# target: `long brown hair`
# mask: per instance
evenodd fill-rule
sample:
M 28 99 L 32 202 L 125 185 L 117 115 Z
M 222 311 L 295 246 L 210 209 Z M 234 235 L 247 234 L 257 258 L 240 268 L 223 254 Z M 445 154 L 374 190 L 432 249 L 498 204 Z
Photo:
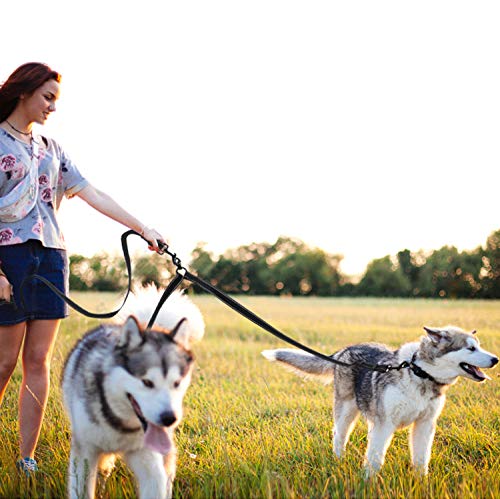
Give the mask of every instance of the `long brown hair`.
M 17 106 L 20 96 L 24 94 L 30 94 L 47 81 L 52 79 L 60 82 L 62 76 L 44 63 L 31 62 L 22 65 L 16 69 L 0 87 L 0 123 L 7 119 Z

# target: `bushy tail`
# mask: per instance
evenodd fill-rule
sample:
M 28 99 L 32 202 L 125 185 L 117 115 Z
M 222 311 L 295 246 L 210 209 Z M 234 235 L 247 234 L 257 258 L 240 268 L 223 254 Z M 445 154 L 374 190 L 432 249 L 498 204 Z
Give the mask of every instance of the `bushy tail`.
M 271 361 L 277 361 L 281 363 L 287 368 L 304 377 L 314 377 L 319 378 L 325 383 L 331 383 L 333 380 L 333 364 L 314 355 L 295 349 L 277 349 L 275 350 L 266 350 L 261 353 L 265 358 Z

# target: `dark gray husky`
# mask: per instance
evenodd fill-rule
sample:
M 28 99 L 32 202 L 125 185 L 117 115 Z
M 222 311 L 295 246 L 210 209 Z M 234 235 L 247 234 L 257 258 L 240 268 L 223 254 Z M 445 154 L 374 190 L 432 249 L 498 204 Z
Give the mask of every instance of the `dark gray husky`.
M 446 391 L 461 375 L 479 383 L 488 378 L 479 368 L 491 368 L 499 362 L 496 356 L 480 348 L 475 332 L 467 333 L 453 325 L 439 328 L 425 328 L 427 334 L 420 341 L 406 344 L 394 351 L 383 345 L 370 343 L 350 346 L 336 353 L 331 357 L 347 363 L 389 364 L 396 367 L 405 361 L 409 364 L 409 368 L 382 373 L 361 367 L 343 367 L 299 350 L 289 349 L 267 350 L 261 353 L 269 360 L 279 362 L 306 376 L 310 375 L 323 378 L 326 382 L 334 382 L 334 451 L 339 458 L 343 453 L 350 434 L 360 413 L 367 419 L 369 430 L 366 463 L 367 474 L 377 472 L 383 464 L 386 451 L 396 430 L 411 425 L 410 439 L 413 466 L 427 474 L 437 419 L 444 405 Z
M 140 498 L 171 498 L 176 466 L 176 451 L 174 441 L 174 431 L 182 417 L 182 402 L 190 382 L 194 358 L 190 348 L 191 343 L 204 335 L 204 323 L 200 311 L 188 298 L 178 293 L 173 294 L 162 309 L 157 319 L 158 326 L 151 330 L 143 330 L 162 294 L 153 287 L 138 291 L 127 303 L 129 316 L 122 324 L 104 324 L 86 334 L 76 345 L 67 359 L 63 376 L 63 391 L 65 403 L 71 420 L 72 436 L 69 470 L 69 497 L 74 498 L 93 498 L 98 467 L 106 475 L 110 473 L 117 455 L 122 456 L 136 477 Z

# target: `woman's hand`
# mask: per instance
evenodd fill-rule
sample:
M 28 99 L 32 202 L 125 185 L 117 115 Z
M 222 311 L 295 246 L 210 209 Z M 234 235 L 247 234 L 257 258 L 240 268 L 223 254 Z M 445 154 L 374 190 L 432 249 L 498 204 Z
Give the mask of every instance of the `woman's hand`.
M 146 240 L 151 243 L 148 247 L 150 250 L 155 251 L 159 254 L 164 254 L 158 243 L 158 242 L 168 245 L 162 235 L 152 228 L 144 227 L 141 232 L 141 236 Z
M 0 275 L 0 301 L 3 300 L 9 302 L 11 301 L 12 289 L 12 287 L 10 283 L 5 275 Z

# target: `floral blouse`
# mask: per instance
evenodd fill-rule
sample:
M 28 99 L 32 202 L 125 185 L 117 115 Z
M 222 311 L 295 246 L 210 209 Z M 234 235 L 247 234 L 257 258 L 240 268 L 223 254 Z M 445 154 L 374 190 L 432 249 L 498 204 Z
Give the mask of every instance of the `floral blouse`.
M 30 239 L 39 240 L 46 247 L 65 249 L 64 237 L 60 230 L 56 215 L 64 195 L 69 199 L 89 184 L 88 183 L 58 144 L 51 139 L 39 137 L 38 179 L 39 185 L 38 201 L 32 211 L 23 220 L 8 223 L 0 222 L 0 245 L 11 245 L 25 242 Z M 0 127 L 0 197 L 6 196 L 24 177 L 32 165 L 31 157 L 32 147 L 16 138 Z

